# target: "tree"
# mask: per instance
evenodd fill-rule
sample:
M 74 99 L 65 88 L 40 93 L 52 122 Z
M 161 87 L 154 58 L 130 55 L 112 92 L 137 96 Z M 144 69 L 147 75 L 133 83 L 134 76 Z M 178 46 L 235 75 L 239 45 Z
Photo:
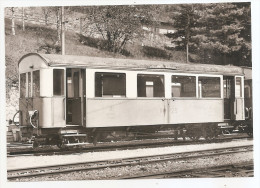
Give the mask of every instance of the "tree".
M 201 62 L 206 63 L 223 64 L 246 65 L 251 66 L 251 30 L 250 15 L 251 17 L 250 8 L 250 3 L 220 3 L 218 4 L 205 4 L 183 5 L 179 5 L 175 7 L 176 12 L 173 18 L 175 27 L 177 32 L 170 36 L 168 36 L 173 38 L 173 42 L 177 45 L 177 49 L 182 49 L 186 46 L 187 55 L 190 51 L 195 53 L 201 57 Z
M 44 16 L 45 21 L 45 25 L 48 25 L 48 20 L 52 12 L 52 9 L 49 7 L 42 7 L 41 10 L 42 8 L 42 12 Z
M 46 53 L 48 54 L 53 53 L 57 53 L 57 54 L 61 52 L 61 7 L 42 7 L 41 10 L 44 15 L 45 19 L 45 25 L 48 25 L 50 20 L 48 19 L 51 18 L 55 21 L 56 29 L 56 36 L 52 37 L 51 36 L 45 39 L 39 39 L 39 47 L 37 50 L 37 52 Z
M 94 7 L 88 7 L 84 8 L 78 7 L 77 10 L 86 14 L 85 21 L 86 19 L 83 29 L 86 32 L 99 33 L 102 38 L 106 41 L 106 49 L 110 51 L 115 53 L 117 52 L 122 53 L 127 43 L 132 40 L 142 36 L 143 32 L 142 27 L 142 23 L 149 21 L 152 16 L 149 16 L 151 12 L 148 6 L 96 6 Z
M 52 13 L 55 18 L 56 28 L 57 34 L 56 45 L 59 45 L 60 44 L 61 36 L 61 7 L 44 7 L 43 6 L 42 11 L 45 17 L 45 24 L 48 25 L 48 18 L 51 17 Z
M 251 66 L 251 28 L 250 15 L 251 17 L 250 4 L 248 3 L 223 3 L 219 4 L 214 4 L 214 6 L 209 6 L 206 10 L 206 15 L 201 16 L 197 23 L 204 27 L 206 31 L 204 35 L 208 39 L 204 42 L 200 40 L 200 46 L 202 50 L 207 51 L 212 51 L 215 56 L 220 56 L 218 64 L 223 64 L 246 65 Z
M 174 25 L 172 25 L 176 28 L 176 32 L 168 35 L 169 37 L 173 38 L 173 42 L 177 45 L 177 49 L 186 50 L 186 62 L 189 62 L 189 48 L 192 43 L 192 36 L 194 33 L 193 34 L 192 29 L 195 25 L 195 21 L 196 22 L 194 18 L 195 17 L 194 10 L 194 5 L 190 4 L 192 5 L 176 5 L 176 7 L 174 7 L 173 11 L 176 11 L 174 15 L 173 14 L 174 21 Z
M 18 85 L 19 77 L 17 64 L 13 63 L 16 62 L 13 58 L 9 56 L 5 56 L 6 58 L 6 65 L 5 63 L 6 68 L 5 73 L 6 73 L 5 78 L 6 76 L 6 95 L 8 99 L 9 96 L 8 94 L 10 90 L 12 87 L 18 88 Z

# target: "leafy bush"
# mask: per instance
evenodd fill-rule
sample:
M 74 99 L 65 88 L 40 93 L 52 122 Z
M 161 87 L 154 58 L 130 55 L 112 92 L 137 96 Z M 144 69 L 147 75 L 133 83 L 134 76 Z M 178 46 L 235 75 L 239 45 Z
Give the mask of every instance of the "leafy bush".
M 79 35 L 81 34 L 77 35 L 79 36 L 79 40 L 81 44 L 91 47 L 110 52 L 111 50 L 109 48 L 108 41 L 103 39 L 97 38 L 88 37 L 83 35 Z M 124 49 L 119 53 L 125 56 L 130 56 L 131 54 L 130 52 L 125 49 Z

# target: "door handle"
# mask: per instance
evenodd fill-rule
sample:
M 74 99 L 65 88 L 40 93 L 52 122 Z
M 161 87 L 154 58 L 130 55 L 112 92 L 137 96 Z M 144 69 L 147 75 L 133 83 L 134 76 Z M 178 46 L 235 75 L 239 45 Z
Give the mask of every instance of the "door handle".
M 237 98 L 236 100 L 236 116 L 237 114 Z
M 237 99 L 235 99 L 236 111 L 236 116 L 237 114 L 237 110 L 238 112 L 237 105 Z

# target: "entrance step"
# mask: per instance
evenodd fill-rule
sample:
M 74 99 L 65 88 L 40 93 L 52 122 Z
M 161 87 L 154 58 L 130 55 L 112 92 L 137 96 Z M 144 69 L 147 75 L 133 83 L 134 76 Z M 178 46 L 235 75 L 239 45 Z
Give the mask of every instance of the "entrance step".
M 12 131 L 7 131 L 7 143 L 14 142 L 14 138 L 13 133 Z

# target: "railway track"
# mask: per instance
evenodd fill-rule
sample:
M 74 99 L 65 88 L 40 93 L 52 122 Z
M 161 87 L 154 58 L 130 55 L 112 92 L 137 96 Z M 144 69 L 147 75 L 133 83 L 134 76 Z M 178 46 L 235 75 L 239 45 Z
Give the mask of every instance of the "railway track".
M 167 161 L 179 161 L 210 157 L 226 155 L 248 152 L 253 151 L 253 145 L 249 146 L 244 146 L 216 149 L 203 150 L 194 152 L 188 152 L 171 154 L 150 156 L 141 157 L 133 158 L 125 158 L 91 162 L 56 165 L 40 167 L 27 168 L 23 169 L 13 169 L 7 171 L 8 175 L 8 180 L 18 180 L 22 178 L 28 178 L 41 176 L 60 175 L 60 174 L 76 172 L 83 171 L 97 170 L 109 168 L 116 168 L 128 166 L 142 165 L 154 163 L 161 163 Z M 157 174 L 153 177 L 162 177 L 164 174 Z M 138 177 L 120 177 L 126 179 L 136 178 Z M 149 174 L 150 178 L 153 175 Z
M 177 178 L 207 178 L 228 177 L 238 176 L 247 177 L 253 177 L 254 175 L 254 164 L 251 162 L 247 163 L 237 164 L 227 165 L 223 165 L 215 167 L 205 168 L 201 168 L 184 170 L 174 171 L 175 172 L 160 173 L 135 176 L 129 176 L 121 177 L 118 179 L 156 179 Z
M 228 136 L 221 137 L 214 140 L 210 140 L 210 141 L 203 139 L 197 141 L 193 141 L 189 139 L 184 140 L 173 140 L 173 138 L 160 139 L 156 139 L 139 140 L 119 142 L 109 143 L 99 143 L 96 147 L 91 144 L 85 146 L 81 148 L 76 148 L 58 149 L 55 147 L 41 148 L 33 149 L 32 145 L 26 144 L 26 147 L 22 148 L 20 144 L 13 147 L 8 147 L 7 152 L 7 157 L 28 156 L 35 155 L 33 156 L 46 155 L 63 155 L 79 153 L 88 152 L 112 151 L 115 150 L 136 149 L 141 148 L 149 148 L 164 147 L 176 145 L 176 146 L 181 145 L 201 144 L 206 143 L 217 143 L 226 142 L 238 139 L 252 139 L 246 135 L 226 135 Z

